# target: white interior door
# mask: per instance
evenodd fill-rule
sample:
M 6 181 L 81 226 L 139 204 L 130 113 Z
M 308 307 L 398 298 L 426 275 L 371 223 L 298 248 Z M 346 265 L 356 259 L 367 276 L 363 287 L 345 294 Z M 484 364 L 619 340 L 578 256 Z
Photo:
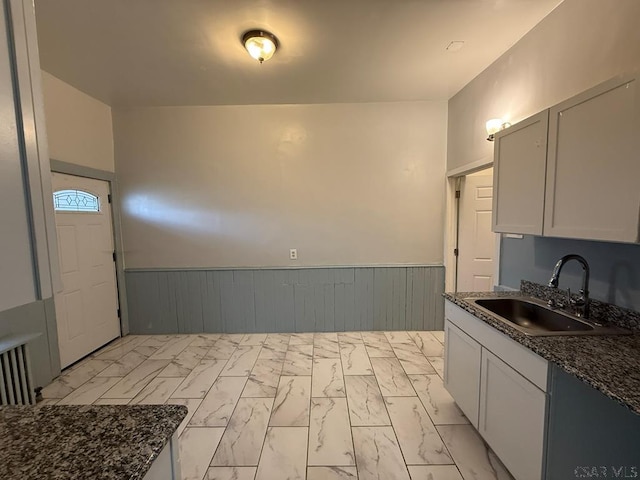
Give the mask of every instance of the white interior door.
M 493 168 L 464 177 L 462 182 L 459 209 L 459 219 L 457 291 L 469 292 L 474 291 L 492 291 L 494 284 L 494 263 L 496 235 L 492 231 Z
M 108 199 L 109 191 L 109 182 L 63 174 L 53 173 L 54 204 L 61 276 L 64 290 L 55 295 L 55 302 L 61 362 L 63 368 L 92 352 L 120 335 L 120 328 L 115 270 L 111 209 Z

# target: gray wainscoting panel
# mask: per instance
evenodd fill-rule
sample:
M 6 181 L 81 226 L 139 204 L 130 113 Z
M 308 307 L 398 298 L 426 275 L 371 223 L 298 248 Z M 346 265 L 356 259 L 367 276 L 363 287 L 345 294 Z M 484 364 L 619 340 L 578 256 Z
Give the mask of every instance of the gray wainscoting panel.
M 136 334 L 161 333 L 239 332 L 304 332 L 382 330 L 439 330 L 443 328 L 444 306 L 442 295 L 444 288 L 444 266 L 419 266 L 415 267 L 348 267 L 293 269 L 185 270 L 131 270 L 126 272 L 130 332 Z

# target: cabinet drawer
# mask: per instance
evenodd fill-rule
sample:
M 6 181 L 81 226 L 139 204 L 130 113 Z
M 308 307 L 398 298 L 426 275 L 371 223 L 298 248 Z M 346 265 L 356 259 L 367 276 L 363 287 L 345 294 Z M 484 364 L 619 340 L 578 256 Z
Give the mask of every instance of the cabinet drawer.
M 543 391 L 547 392 L 548 362 L 544 359 L 516 342 L 450 301 L 445 301 L 445 318 L 501 359 Z

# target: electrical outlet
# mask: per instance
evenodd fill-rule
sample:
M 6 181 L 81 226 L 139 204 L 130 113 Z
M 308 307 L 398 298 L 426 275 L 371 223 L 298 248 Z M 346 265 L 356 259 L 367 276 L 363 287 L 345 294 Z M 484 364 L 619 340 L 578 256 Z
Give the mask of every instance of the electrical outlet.
M 290 260 L 297 260 L 298 256 L 297 253 L 297 249 L 290 249 Z

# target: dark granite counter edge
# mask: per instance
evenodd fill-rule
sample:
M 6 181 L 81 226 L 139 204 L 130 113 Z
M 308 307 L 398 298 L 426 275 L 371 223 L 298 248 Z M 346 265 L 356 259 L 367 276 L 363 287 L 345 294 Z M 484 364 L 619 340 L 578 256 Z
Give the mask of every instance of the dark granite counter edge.
M 511 292 L 478 292 L 444 293 L 445 298 L 525 347 L 589 385 L 636 414 L 640 415 L 640 406 L 626 397 L 612 390 L 609 385 L 598 381 L 591 377 L 590 372 L 567 364 L 563 358 L 555 354 L 551 348 L 545 348 L 545 339 L 550 339 L 551 337 L 530 337 L 481 310 L 466 300 L 467 298 L 517 296 L 530 296 L 518 290 Z M 596 336 L 568 336 L 564 338 L 579 338 L 585 341 L 597 342 L 604 337 Z M 556 339 L 560 337 L 552 337 Z
M 150 470 L 152 465 L 170 442 L 181 423 L 188 414 L 188 408 L 183 405 L 172 405 L 172 407 L 177 407 L 175 414 L 175 418 L 172 419 L 172 425 L 167 427 L 166 435 L 161 436 L 162 440 L 152 448 L 152 453 L 148 458 L 147 462 L 141 465 L 137 472 L 133 473 L 128 480 L 143 480 L 145 476 Z

